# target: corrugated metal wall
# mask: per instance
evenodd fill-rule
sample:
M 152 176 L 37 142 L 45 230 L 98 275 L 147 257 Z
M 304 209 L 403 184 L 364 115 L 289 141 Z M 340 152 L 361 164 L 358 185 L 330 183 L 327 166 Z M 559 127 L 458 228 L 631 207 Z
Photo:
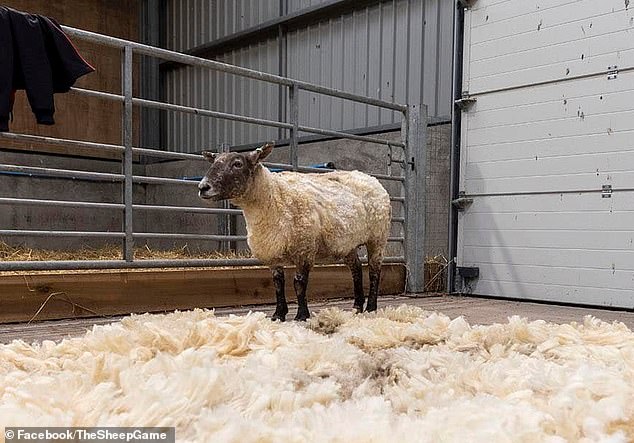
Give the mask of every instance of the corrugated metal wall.
M 275 38 L 229 52 L 216 58 L 221 61 L 299 79 L 364 95 L 402 103 L 426 103 L 429 108 L 429 115 L 442 118 L 450 115 L 451 101 L 452 20 L 453 3 L 446 0 L 391 0 L 377 3 L 338 17 L 327 18 L 303 28 L 291 30 L 286 34 L 282 44 Z M 179 68 L 164 73 L 167 101 L 276 120 L 280 117 L 279 86 L 219 73 L 204 72 L 193 68 Z M 168 44 L 170 48 L 183 51 L 272 19 L 280 15 L 280 1 L 234 1 L 169 0 L 167 15 Z M 236 145 L 278 138 L 278 130 L 169 113 L 167 120 L 167 149 L 189 152 L 223 143 Z M 331 129 L 356 129 L 397 123 L 401 120 L 394 112 L 303 91 L 300 95 L 300 123 Z M 287 0 L 285 7 L 289 13 L 317 5 L 324 0 Z M 285 115 L 288 108 L 284 93 L 281 115 Z
M 280 0 L 167 0 L 166 41 L 168 48 L 179 51 L 183 51 L 235 33 L 280 16 Z

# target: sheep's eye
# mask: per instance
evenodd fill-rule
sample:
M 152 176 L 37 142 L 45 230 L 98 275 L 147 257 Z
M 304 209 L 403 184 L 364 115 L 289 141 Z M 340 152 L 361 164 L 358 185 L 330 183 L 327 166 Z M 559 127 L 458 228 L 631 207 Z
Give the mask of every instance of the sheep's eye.
M 233 162 L 233 167 L 236 168 L 242 168 L 243 164 L 242 161 L 238 161 L 240 160 Z

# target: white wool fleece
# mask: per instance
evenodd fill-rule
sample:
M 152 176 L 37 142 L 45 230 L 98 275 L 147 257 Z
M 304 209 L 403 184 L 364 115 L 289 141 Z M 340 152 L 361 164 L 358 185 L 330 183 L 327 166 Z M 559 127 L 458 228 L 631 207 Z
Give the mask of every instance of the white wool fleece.
M 243 197 L 232 200 L 235 204 L 243 209 L 247 225 L 249 247 L 255 256 L 268 265 L 300 265 L 304 263 L 313 264 L 320 259 L 342 259 L 360 245 L 367 244 L 374 252 L 375 259 L 380 260 L 384 252 L 390 228 L 391 208 L 389 194 L 375 178 L 358 171 L 341 171 L 319 174 L 307 174 L 291 172 L 273 173 L 261 166 L 256 169 L 254 179 Z
M 373 442 L 434 443 L 438 442 L 623 443 L 634 441 L 634 334 L 620 323 L 608 324 L 589 317 L 584 322 L 559 325 L 511 317 L 506 323 L 472 327 L 462 318 L 453 319 L 409 306 L 380 308 L 376 313 L 356 315 L 336 309 L 322 310 L 306 324 L 270 322 L 262 313 L 217 318 L 213 312 L 199 310 L 174 314 L 132 316 L 112 325 L 96 327 L 82 337 L 33 345 L 17 341 L 0 347 L 0 426 L 175 426 L 177 442 L 305 442 L 328 443 Z

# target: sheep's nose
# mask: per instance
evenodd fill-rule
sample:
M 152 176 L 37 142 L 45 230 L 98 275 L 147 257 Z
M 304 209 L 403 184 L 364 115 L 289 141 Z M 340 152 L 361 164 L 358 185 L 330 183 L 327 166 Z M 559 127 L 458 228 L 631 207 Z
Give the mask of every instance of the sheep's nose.
M 204 181 L 203 181 L 199 183 L 198 187 L 201 193 L 202 192 L 210 191 L 211 187 L 208 182 Z

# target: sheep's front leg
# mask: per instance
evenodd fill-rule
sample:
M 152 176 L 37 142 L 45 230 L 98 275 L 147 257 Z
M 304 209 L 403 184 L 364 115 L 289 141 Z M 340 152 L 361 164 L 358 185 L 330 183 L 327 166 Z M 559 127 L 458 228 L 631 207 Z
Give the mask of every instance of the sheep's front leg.
M 368 262 L 370 286 L 366 311 L 371 312 L 377 310 L 377 302 L 381 272 L 381 267 L 383 259 L 383 247 L 378 247 L 370 242 L 367 246 L 368 254 Z
M 298 304 L 298 310 L 295 319 L 297 321 L 304 321 L 310 318 L 310 313 L 307 305 L 306 292 L 309 274 L 311 267 L 310 265 L 306 263 L 298 267 L 294 279 L 294 288 L 296 293 Z
M 276 267 L 272 269 L 273 280 L 276 293 L 276 309 L 271 319 L 273 321 L 280 320 L 278 321 L 284 322 L 286 318 L 288 312 L 288 308 L 285 296 L 285 280 L 284 271 L 283 267 Z

